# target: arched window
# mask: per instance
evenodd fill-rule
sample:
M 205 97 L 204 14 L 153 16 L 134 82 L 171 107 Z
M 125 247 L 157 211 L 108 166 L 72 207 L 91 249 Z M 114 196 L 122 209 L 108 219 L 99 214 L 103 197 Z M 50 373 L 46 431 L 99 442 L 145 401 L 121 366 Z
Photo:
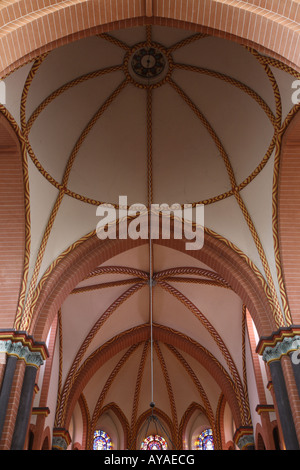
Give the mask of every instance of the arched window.
M 167 450 L 167 443 L 164 438 L 158 435 L 151 435 L 147 437 L 146 437 L 142 443 L 141 446 L 141 450 Z
M 106 432 L 105 432 L 101 430 L 96 430 L 94 433 L 93 450 L 111 450 L 112 448 L 112 443 L 111 439 Z
M 198 450 L 214 450 L 214 442 L 213 438 L 212 431 L 211 429 L 207 429 L 202 432 L 201 433 L 198 438 L 195 442 L 195 449 Z

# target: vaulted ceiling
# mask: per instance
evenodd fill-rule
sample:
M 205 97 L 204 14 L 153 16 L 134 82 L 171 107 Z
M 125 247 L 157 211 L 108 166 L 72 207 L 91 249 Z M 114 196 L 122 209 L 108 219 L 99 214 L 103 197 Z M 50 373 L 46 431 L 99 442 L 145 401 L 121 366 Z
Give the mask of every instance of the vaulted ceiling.
M 277 134 L 292 106 L 291 87 L 294 77 L 277 62 L 268 63 L 268 58 L 236 43 L 183 30 L 154 26 L 122 30 L 80 40 L 57 49 L 22 67 L 6 78 L 7 107 L 27 136 L 31 221 L 31 246 L 27 298 L 28 306 L 35 287 L 46 271 L 60 254 L 80 238 L 95 230 L 97 222 L 96 209 L 99 204 L 108 203 L 117 207 L 120 196 L 127 196 L 129 205 L 134 203 L 204 204 L 205 228 L 236 246 L 256 266 L 262 277 L 277 295 L 279 311 L 284 311 L 278 285 L 272 227 L 272 200 L 273 168 Z M 122 411 L 129 425 L 134 425 L 142 414 L 148 411 L 151 398 L 150 292 L 152 293 L 154 343 L 153 347 L 154 399 L 156 406 L 179 428 L 190 405 L 197 403 L 208 419 L 216 414 L 220 401 L 223 379 L 247 399 L 247 379 L 252 373 L 250 361 L 245 376 L 245 332 L 246 310 L 241 299 L 220 274 L 188 252 L 153 242 L 151 267 L 148 242 L 116 255 L 102 264 L 81 281 L 61 306 L 61 386 L 79 376 L 99 352 L 97 368 L 81 390 L 95 425 L 101 410 L 113 403 Z M 101 351 L 114 344 L 105 362 L 101 362 Z M 155 283 L 150 290 L 149 279 L 151 268 Z M 248 399 L 242 406 L 247 417 Z M 153 61 L 151 69 L 146 56 Z

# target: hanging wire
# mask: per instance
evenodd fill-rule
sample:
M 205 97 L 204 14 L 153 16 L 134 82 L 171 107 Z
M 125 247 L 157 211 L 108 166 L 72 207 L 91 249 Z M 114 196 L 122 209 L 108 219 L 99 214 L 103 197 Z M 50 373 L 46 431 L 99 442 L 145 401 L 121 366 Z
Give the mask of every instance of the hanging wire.
M 151 213 L 152 195 L 151 191 L 151 197 L 148 193 L 148 205 L 149 233 L 149 304 L 150 338 L 150 379 L 151 387 L 150 391 L 151 401 L 150 403 L 151 413 L 141 428 L 137 436 L 137 442 L 139 442 L 139 436 L 141 436 L 144 429 L 146 427 L 145 434 L 146 439 L 151 422 L 153 422 L 156 430 L 156 434 L 160 434 L 158 428 L 160 428 L 162 432 L 167 438 L 171 444 L 174 450 L 175 449 L 174 445 L 170 436 L 166 429 L 159 419 L 154 413 L 155 404 L 154 399 L 154 373 L 153 350 L 153 286 L 155 282 L 153 279 L 153 255 L 152 236 Z M 149 48 L 150 46 L 148 46 L 148 56 L 147 63 L 150 67 Z M 150 84 L 150 75 L 148 74 L 148 88 Z

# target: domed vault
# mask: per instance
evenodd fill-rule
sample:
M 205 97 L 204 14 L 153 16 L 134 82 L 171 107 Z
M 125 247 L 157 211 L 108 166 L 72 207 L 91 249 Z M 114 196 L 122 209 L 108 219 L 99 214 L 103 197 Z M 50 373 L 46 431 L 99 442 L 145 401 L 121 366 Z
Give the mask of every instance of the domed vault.
M 275 301 L 270 306 L 269 329 L 288 324 L 290 319 L 276 268 L 277 256 L 273 241 L 273 172 L 279 136 L 291 107 L 291 86 L 294 78 L 287 67 L 237 43 L 199 33 L 157 26 L 148 26 L 116 31 L 83 39 L 53 50 L 6 77 L 7 107 L 27 138 L 31 244 L 25 302 L 21 309 L 20 325 L 26 327 L 33 320 L 33 328 L 38 331 L 40 316 L 34 311 L 38 296 L 60 257 L 79 242 L 94 235 L 97 222 L 96 208 L 104 202 L 118 209 L 119 196 L 126 196 L 129 204 L 203 204 L 206 234 L 225 244 L 246 263 Z M 81 441 L 84 427 L 88 425 L 87 442 L 91 446 L 92 430 L 101 426 L 108 430 L 117 448 L 140 446 L 139 430 L 150 412 L 149 403 L 153 397 L 156 411 L 168 431 L 170 447 L 191 446 L 198 431 L 209 425 L 215 430 L 216 445 L 231 440 L 235 427 L 251 425 L 261 419 L 254 411 L 259 397 L 247 385 L 253 371 L 246 326 L 254 328 L 249 314 L 256 315 L 226 275 L 199 255 L 163 240 L 147 241 L 124 244 L 73 285 L 60 306 L 57 319 L 60 333 L 54 355 L 58 379 L 50 387 L 53 393 L 58 389 L 56 410 L 47 418 L 56 427 L 68 427 L 74 442 Z M 224 438 L 216 432 L 221 409 L 228 432 Z

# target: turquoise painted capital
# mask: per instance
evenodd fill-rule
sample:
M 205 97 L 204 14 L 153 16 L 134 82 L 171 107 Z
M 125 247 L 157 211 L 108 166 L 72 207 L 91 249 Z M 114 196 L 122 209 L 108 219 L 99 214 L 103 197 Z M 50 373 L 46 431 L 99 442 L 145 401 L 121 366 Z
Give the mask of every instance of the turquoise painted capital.
M 28 346 L 22 344 L 22 342 L 14 342 L 10 340 L 0 340 L 0 353 L 5 353 L 10 356 L 15 356 L 19 359 L 23 359 L 25 361 L 26 365 L 30 365 L 39 368 L 44 362 L 41 352 L 35 352 L 30 350 Z
M 268 363 L 273 361 L 280 360 L 281 356 L 287 355 L 299 349 L 300 349 L 300 336 L 292 336 L 290 337 L 284 337 L 281 341 L 277 342 L 275 346 L 270 346 L 266 347 L 263 353 L 263 360 Z

